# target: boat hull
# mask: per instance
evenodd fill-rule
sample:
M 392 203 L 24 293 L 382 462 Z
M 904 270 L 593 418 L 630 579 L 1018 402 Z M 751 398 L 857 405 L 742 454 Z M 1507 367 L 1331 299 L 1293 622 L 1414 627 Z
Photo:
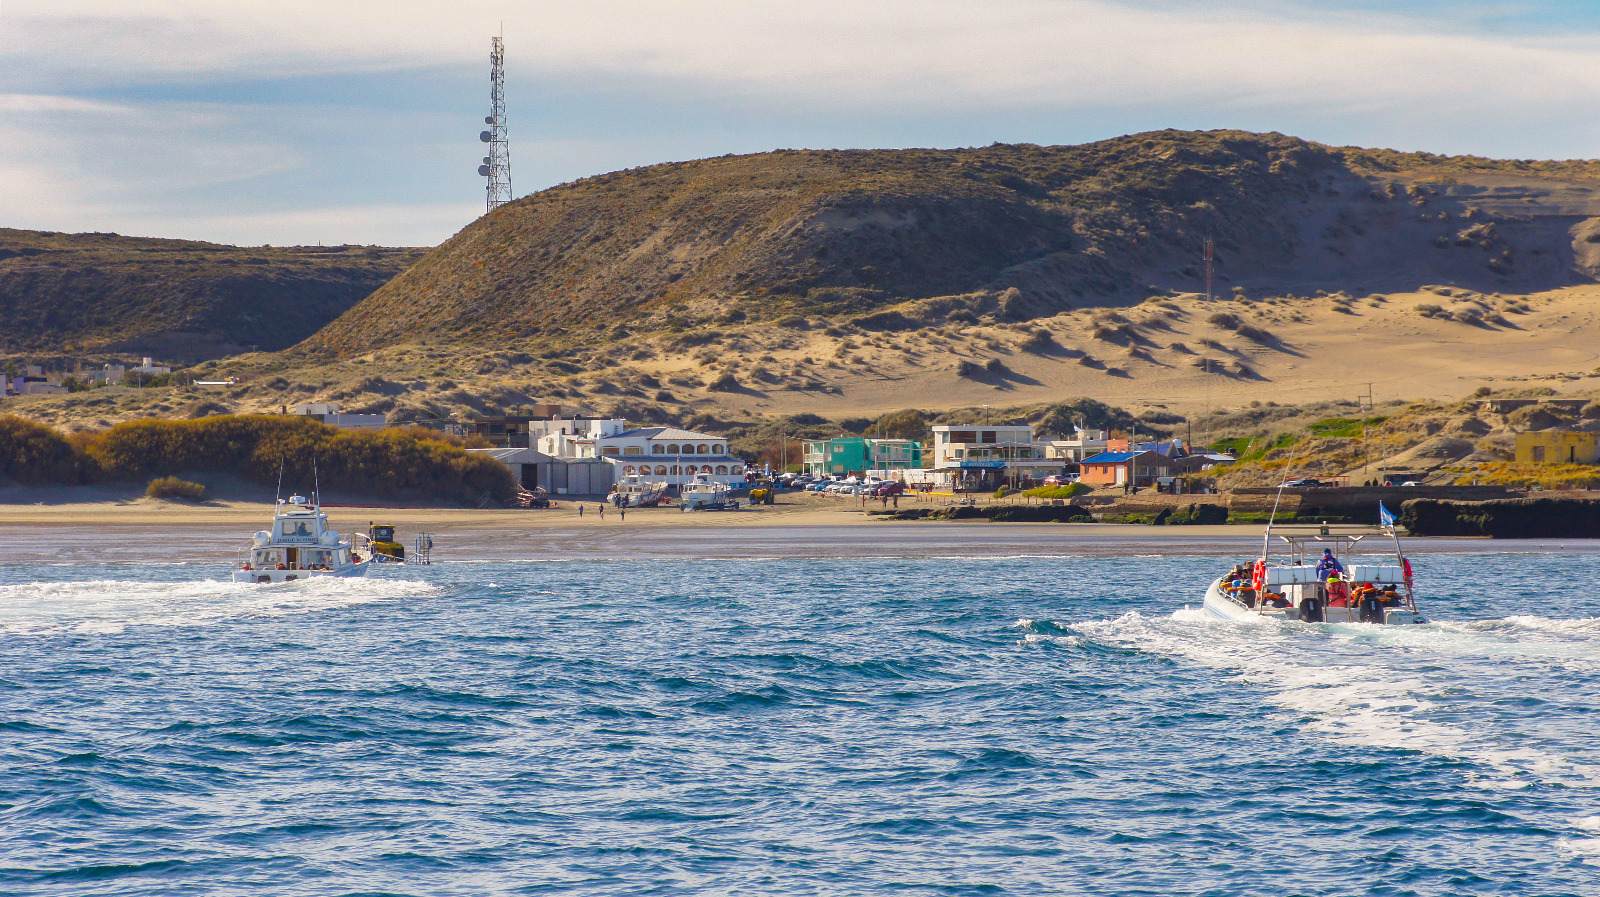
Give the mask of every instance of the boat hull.
M 276 584 L 319 578 L 345 578 L 360 577 L 365 575 L 372 561 L 365 561 L 342 569 L 332 570 L 290 570 L 268 569 L 234 570 L 233 581 L 237 583 Z
M 1203 609 L 1215 619 L 1235 621 L 1248 620 L 1284 620 L 1300 622 L 1297 608 L 1251 608 L 1229 597 L 1222 589 L 1223 578 L 1219 578 L 1211 583 L 1205 595 Z M 1386 607 L 1383 624 L 1422 624 L 1426 622 L 1425 618 L 1406 607 Z M 1355 607 L 1325 607 L 1323 623 L 1360 623 L 1359 609 Z

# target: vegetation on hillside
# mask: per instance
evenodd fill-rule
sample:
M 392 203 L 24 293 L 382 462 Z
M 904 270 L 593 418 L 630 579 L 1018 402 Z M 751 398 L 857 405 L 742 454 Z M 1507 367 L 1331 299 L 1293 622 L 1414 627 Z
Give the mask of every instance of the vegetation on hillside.
M 1450 194 L 1453 181 L 1493 172 L 1551 178 L 1600 178 L 1600 163 L 1524 163 L 1328 147 L 1278 134 L 1161 131 L 1076 146 L 999 145 L 957 150 L 780 151 L 652 166 L 593 177 L 528 196 L 487 214 L 305 344 L 306 352 L 350 353 L 421 340 L 538 352 L 577 345 L 614 346 L 646 332 L 665 342 L 758 323 L 805 328 L 814 317 L 880 331 L 976 320 L 1023 321 L 1079 306 L 1133 304 L 1152 292 L 1200 290 L 1199 246 L 1214 237 L 1222 280 L 1239 298 L 1260 289 L 1405 289 L 1445 282 L 1493 290 L 1543 288 L 1574 282 L 1580 275 L 1557 261 L 1562 246 L 1520 246 L 1517 240 L 1542 239 L 1520 225 L 1498 226 L 1488 197 L 1469 203 Z M 1330 224 L 1308 229 L 1308 204 L 1315 202 Z M 1271 337 L 1236 320 L 1232 329 L 1253 340 Z M 1035 336 L 1025 351 L 1049 351 L 1049 340 Z
M 253 349 L 277 351 L 308 337 L 421 257 L 422 249 L 347 246 L 311 247 L 236 247 L 195 241 L 125 237 L 113 234 L 65 234 L 0 228 L 0 354 L 147 354 L 188 361 Z
M 436 431 L 419 428 L 388 428 L 380 430 L 344 430 L 302 417 L 254 416 L 216 416 L 191 421 L 147 420 L 124 423 L 99 432 L 75 434 L 69 439 L 50 429 L 15 416 L 0 416 L 0 475 L 29 485 L 132 481 L 205 472 L 234 474 L 267 487 L 276 483 L 281 469 L 284 482 L 305 490 L 320 480 L 323 489 L 379 497 L 478 503 L 486 496 L 503 502 L 516 491 L 508 468 L 489 457 L 467 453 L 460 443 Z

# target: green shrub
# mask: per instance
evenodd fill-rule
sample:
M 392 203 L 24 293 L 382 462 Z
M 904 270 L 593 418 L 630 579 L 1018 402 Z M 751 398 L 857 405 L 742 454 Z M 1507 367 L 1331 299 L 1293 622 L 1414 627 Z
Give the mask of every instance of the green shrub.
M 1010 486 L 1001 485 L 993 494 L 993 498 L 997 499 L 1001 499 L 1013 493 L 1014 491 Z
M 170 500 L 203 501 L 207 490 L 203 484 L 187 481 L 174 476 L 155 478 L 147 486 L 146 493 L 147 497 Z
M 1027 490 L 1024 495 L 1035 498 L 1050 500 L 1067 500 L 1093 491 L 1091 487 L 1079 481 L 1062 486 L 1042 486 Z
M 76 485 L 83 481 L 83 465 L 71 442 L 53 429 L 28 419 L 13 415 L 0 416 L 0 479 L 8 479 L 28 485 Z

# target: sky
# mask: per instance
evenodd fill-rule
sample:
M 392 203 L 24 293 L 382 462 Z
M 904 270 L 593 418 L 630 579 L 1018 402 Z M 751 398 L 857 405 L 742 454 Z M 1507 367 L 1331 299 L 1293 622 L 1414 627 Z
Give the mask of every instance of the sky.
M 601 0 L 494 3 L 483 0 L 0 0 L 0 227 L 210 240 L 245 245 L 333 244 L 436 245 L 485 211 L 479 134 L 489 108 L 489 38 L 503 29 L 513 192 L 519 197 L 559 183 L 632 166 L 781 148 L 956 147 L 1005 142 L 1073 144 L 1162 128 L 1277 131 L 1325 143 L 1515 158 L 1600 158 L 1600 11 L 1593 0 L 1348 0 L 1188 0 Z

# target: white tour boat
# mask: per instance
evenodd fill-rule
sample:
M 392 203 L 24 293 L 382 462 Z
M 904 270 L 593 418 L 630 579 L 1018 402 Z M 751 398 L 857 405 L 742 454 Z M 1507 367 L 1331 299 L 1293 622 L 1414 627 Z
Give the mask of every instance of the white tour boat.
M 1211 615 L 1224 620 L 1271 619 L 1324 623 L 1419 624 L 1427 622 L 1415 604 L 1411 564 L 1401 548 L 1392 515 L 1380 506 L 1380 525 L 1375 528 L 1345 528 L 1335 533 L 1326 525 L 1277 533 L 1282 544 L 1278 557 L 1272 555 L 1273 527 L 1269 521 L 1260 558 L 1214 580 L 1206 591 L 1203 608 Z M 1362 543 L 1372 536 L 1387 537 L 1391 544 L 1380 550 L 1368 551 Z
M 714 480 L 711 474 L 697 473 L 690 482 L 683 485 L 680 493 L 682 510 L 687 511 L 699 509 L 714 510 L 737 509 L 738 503 L 729 500 L 730 487 Z
M 256 533 L 248 547 L 246 560 L 233 574 L 233 582 L 258 583 L 277 583 L 320 577 L 359 577 L 365 574 L 373 556 L 369 537 L 357 531 L 347 540 L 327 526 L 328 518 L 316 503 L 293 494 L 287 501 L 278 500 L 271 530 Z
M 637 474 L 629 474 L 614 486 L 612 494 L 608 499 L 611 504 L 621 507 L 655 507 L 665 496 L 669 485 L 666 481 L 655 482 L 647 481 Z

